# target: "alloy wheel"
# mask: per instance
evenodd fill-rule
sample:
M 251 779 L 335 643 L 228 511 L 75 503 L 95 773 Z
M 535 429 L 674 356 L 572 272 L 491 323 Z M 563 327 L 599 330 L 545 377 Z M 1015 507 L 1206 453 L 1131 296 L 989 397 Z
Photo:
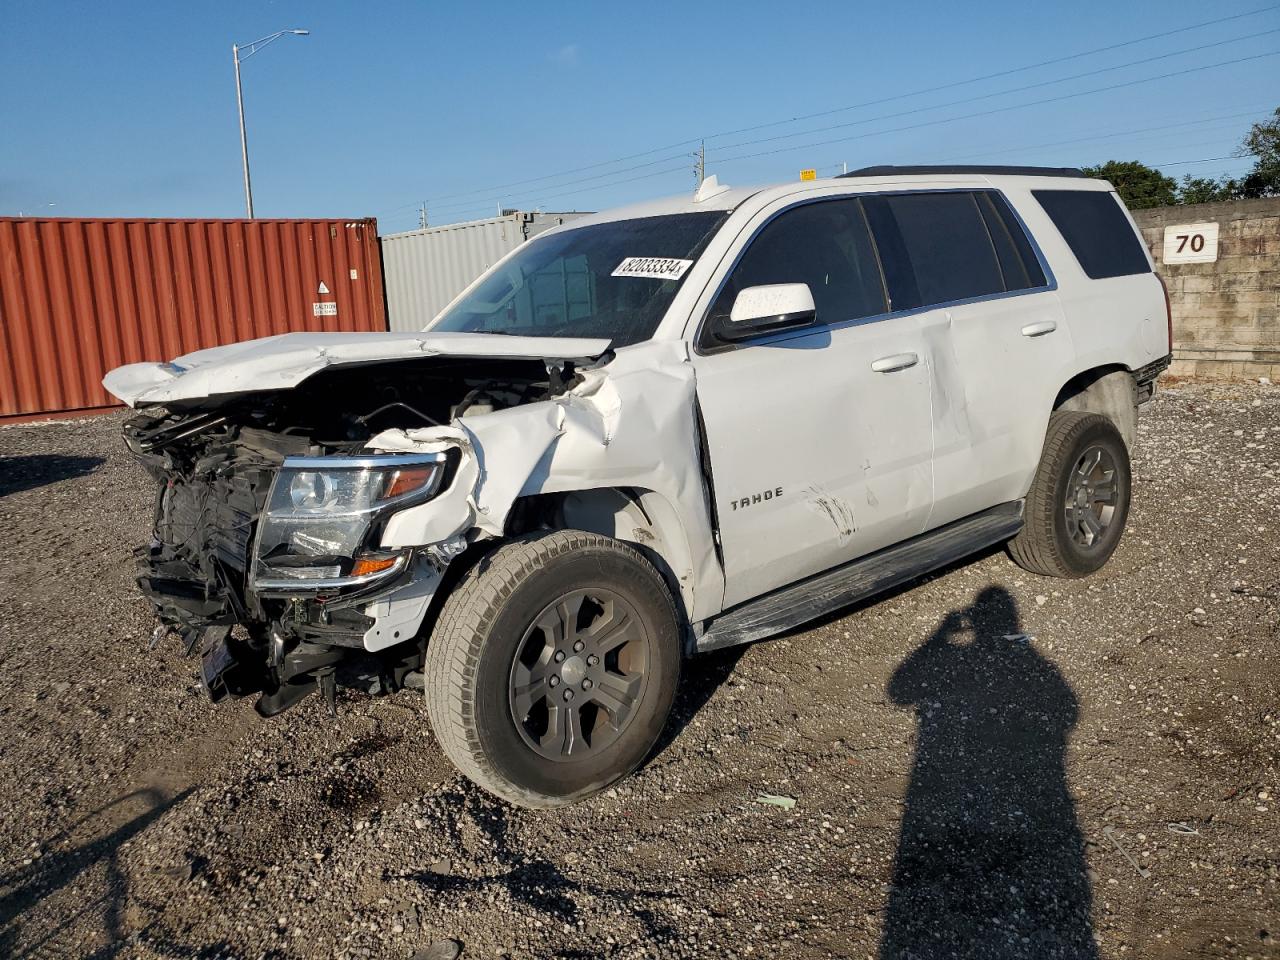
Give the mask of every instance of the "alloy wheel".
M 646 687 L 652 641 L 635 609 L 623 598 L 607 588 L 571 591 L 549 603 L 523 634 L 512 665 L 508 687 L 511 716 L 524 742 L 540 756 L 555 761 L 579 760 L 607 749 L 627 728 Z
M 1076 544 L 1085 548 L 1095 547 L 1102 539 L 1104 533 L 1111 523 L 1117 507 L 1117 467 L 1112 454 L 1101 446 L 1094 445 L 1087 448 L 1076 461 L 1069 475 L 1064 504 L 1067 533 Z

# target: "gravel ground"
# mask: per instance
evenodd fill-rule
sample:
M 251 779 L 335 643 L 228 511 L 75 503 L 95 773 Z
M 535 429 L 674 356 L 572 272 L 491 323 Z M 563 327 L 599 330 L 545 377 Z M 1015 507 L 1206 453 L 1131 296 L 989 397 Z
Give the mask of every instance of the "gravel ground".
M 665 743 L 640 772 L 603 796 L 561 812 L 529 813 L 498 802 L 455 775 L 432 738 L 419 695 L 369 699 L 343 693 L 335 721 L 315 698 L 275 721 L 258 721 L 248 701 L 210 707 L 172 640 L 149 650 L 150 618 L 131 581 L 130 548 L 146 538 L 149 484 L 120 449 L 117 417 L 0 429 L 0 956 L 25 957 L 408 957 L 445 938 L 458 941 L 465 957 L 1222 957 L 1280 957 L 1280 834 L 1275 825 L 1280 723 L 1280 387 L 1185 383 L 1168 386 L 1143 413 L 1130 529 L 1108 569 L 1083 582 L 1041 580 L 993 553 L 797 634 L 691 662 Z M 755 802 L 762 793 L 795 799 L 794 809 Z

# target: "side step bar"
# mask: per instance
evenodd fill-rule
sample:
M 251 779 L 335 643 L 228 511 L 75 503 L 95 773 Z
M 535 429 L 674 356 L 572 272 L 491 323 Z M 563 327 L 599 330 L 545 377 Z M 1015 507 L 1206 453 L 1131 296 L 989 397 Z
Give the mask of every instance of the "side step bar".
M 760 639 L 792 629 L 850 604 L 882 592 L 1013 537 L 1022 527 L 1023 502 L 1004 504 L 921 535 L 745 603 L 715 618 L 696 643 L 696 652 L 702 653 Z

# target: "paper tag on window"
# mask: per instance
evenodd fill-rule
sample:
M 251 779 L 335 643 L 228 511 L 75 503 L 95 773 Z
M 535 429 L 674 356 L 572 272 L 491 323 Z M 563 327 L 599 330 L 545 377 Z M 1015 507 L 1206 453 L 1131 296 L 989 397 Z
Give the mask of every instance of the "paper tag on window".
M 623 260 L 611 275 L 615 277 L 635 277 L 654 278 L 664 280 L 679 280 L 692 264 L 692 260 L 652 257 L 630 257 Z

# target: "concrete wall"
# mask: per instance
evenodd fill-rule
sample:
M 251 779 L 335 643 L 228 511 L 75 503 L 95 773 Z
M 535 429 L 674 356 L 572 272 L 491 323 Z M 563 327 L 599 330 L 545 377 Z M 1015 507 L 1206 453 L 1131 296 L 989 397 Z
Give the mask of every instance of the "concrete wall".
M 1169 286 L 1174 322 L 1174 362 L 1170 372 L 1185 375 L 1242 378 L 1268 377 L 1280 383 L 1280 197 L 1254 200 L 1156 208 L 1132 211 L 1160 273 Z M 1216 263 L 1163 264 L 1163 240 L 1166 226 L 1203 222 L 1219 223 L 1219 251 Z

